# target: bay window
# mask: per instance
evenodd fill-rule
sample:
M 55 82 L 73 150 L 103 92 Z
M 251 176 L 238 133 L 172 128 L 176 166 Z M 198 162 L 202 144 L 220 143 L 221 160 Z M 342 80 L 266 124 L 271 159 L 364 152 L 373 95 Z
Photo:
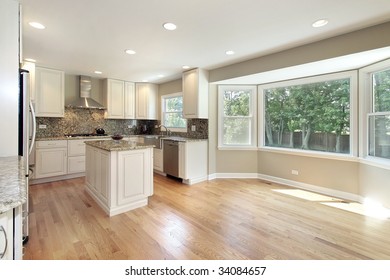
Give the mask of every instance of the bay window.
M 357 83 L 356 71 L 348 72 L 298 79 L 259 86 L 259 112 L 262 112 L 262 121 L 259 131 L 260 147 L 265 147 L 273 149 L 288 149 L 296 151 L 324 152 L 333 154 L 356 155 L 354 141 L 356 133 L 354 117 L 355 111 L 353 106 L 357 92 L 356 81 Z

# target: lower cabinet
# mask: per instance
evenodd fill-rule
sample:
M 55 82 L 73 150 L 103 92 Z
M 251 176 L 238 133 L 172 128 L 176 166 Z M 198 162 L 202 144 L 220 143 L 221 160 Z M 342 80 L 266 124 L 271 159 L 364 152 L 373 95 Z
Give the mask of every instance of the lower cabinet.
M 159 149 L 155 148 L 153 150 L 153 169 L 156 171 L 163 172 L 163 149 Z
M 2 214 L 0 214 L 0 259 L 3 260 L 12 260 L 13 258 L 13 212 L 14 211 L 10 210 Z
M 86 162 L 86 182 L 88 187 L 104 204 L 108 204 L 109 192 L 109 185 L 110 173 L 109 175 L 110 167 L 110 153 L 96 148 L 87 147 L 86 152 L 86 158 L 88 159 Z
M 153 159 L 152 148 L 137 149 L 126 151 L 107 151 L 87 145 L 86 148 L 86 180 L 87 190 L 95 200 L 109 216 L 115 215 L 143 206 L 147 205 L 148 197 L 153 194 Z
M 0 260 L 22 260 L 22 230 L 21 209 L 21 205 L 4 213 L 0 214 Z
M 195 141 L 179 142 L 179 177 L 183 179 L 183 183 L 189 184 L 189 185 L 203 181 L 207 180 L 208 161 L 207 159 L 208 143 L 205 139 L 204 141 Z
M 85 139 L 82 139 L 78 140 L 68 140 L 68 160 L 67 158 L 68 165 L 67 163 L 68 169 L 68 174 L 78 173 L 83 172 L 85 172 Z
M 67 140 L 60 140 L 56 141 L 36 141 L 36 158 L 35 179 L 57 176 L 63 175 L 67 174 Z

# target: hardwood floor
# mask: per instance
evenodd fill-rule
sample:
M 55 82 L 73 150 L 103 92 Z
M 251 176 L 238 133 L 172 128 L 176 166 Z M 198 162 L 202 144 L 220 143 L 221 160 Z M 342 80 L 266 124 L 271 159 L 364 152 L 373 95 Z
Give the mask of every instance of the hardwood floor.
M 390 259 L 390 220 L 381 220 L 326 206 L 317 201 L 310 201 L 272 190 L 279 189 L 288 189 L 288 187 L 269 183 L 254 179 L 219 179 L 190 186 L 184 185 L 170 178 L 154 175 L 154 195 L 150 198 L 148 206 L 109 218 L 84 190 L 84 178 L 75 179 L 30 186 L 30 238 L 25 248 L 24 259 L 177 259 L 284 259 Z

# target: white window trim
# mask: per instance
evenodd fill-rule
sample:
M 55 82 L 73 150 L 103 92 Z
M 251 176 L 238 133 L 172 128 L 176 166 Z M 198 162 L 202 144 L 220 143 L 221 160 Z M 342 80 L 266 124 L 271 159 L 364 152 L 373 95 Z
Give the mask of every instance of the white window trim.
M 257 126 L 257 85 L 219 85 L 218 88 L 218 150 L 257 150 L 257 130 L 256 132 Z M 251 105 L 250 103 L 252 113 L 251 140 L 251 145 L 229 145 L 223 144 L 223 121 L 224 117 L 223 96 L 223 92 L 226 90 L 252 90 L 253 92 L 251 99 Z
M 297 155 L 318 157 L 332 159 L 353 161 L 353 157 L 358 157 L 358 112 L 357 108 L 358 100 L 358 74 L 357 70 L 327 74 L 316 76 L 296 79 L 260 85 L 258 87 L 258 107 L 259 121 L 258 128 L 259 150 L 268 151 L 272 151 Z M 265 110 L 264 109 L 264 90 L 275 87 L 291 86 L 295 85 L 320 82 L 331 80 L 343 79 L 344 78 L 350 78 L 350 128 L 351 132 L 350 137 L 350 154 L 343 154 L 324 152 L 312 150 L 305 150 L 284 148 L 265 146 L 264 127 Z
M 390 59 L 389 59 L 371 65 L 360 69 L 359 72 L 359 109 L 360 113 L 359 122 L 359 129 L 360 133 L 359 138 L 359 154 L 360 162 L 370 165 L 387 169 L 390 169 L 390 159 L 386 159 L 378 157 L 375 157 L 368 155 L 368 144 L 369 140 L 368 121 L 368 114 L 373 113 L 373 108 L 372 89 L 371 85 L 372 77 L 373 73 L 378 71 L 385 70 L 390 68 Z
M 183 93 L 181 92 L 176 92 L 178 93 L 174 93 L 163 95 L 161 97 L 161 124 L 165 124 L 163 123 L 164 121 L 164 99 L 166 98 L 179 97 L 179 96 L 183 97 Z M 187 132 L 187 127 L 185 128 L 178 128 L 168 127 L 168 129 L 172 132 Z M 187 119 L 186 122 L 188 122 Z

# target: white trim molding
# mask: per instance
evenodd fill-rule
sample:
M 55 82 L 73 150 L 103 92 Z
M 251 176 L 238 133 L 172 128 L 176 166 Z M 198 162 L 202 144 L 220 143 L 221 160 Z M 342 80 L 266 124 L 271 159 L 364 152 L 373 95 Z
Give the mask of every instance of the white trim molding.
M 347 200 L 352 201 L 363 203 L 364 199 L 362 196 L 355 194 L 341 191 L 324 187 L 309 184 L 295 181 L 276 177 L 263 174 L 255 173 L 215 173 L 208 176 L 209 180 L 220 179 L 235 179 L 239 178 L 244 179 L 257 179 L 279 184 L 285 185 L 291 187 L 301 189 L 318 193 Z

